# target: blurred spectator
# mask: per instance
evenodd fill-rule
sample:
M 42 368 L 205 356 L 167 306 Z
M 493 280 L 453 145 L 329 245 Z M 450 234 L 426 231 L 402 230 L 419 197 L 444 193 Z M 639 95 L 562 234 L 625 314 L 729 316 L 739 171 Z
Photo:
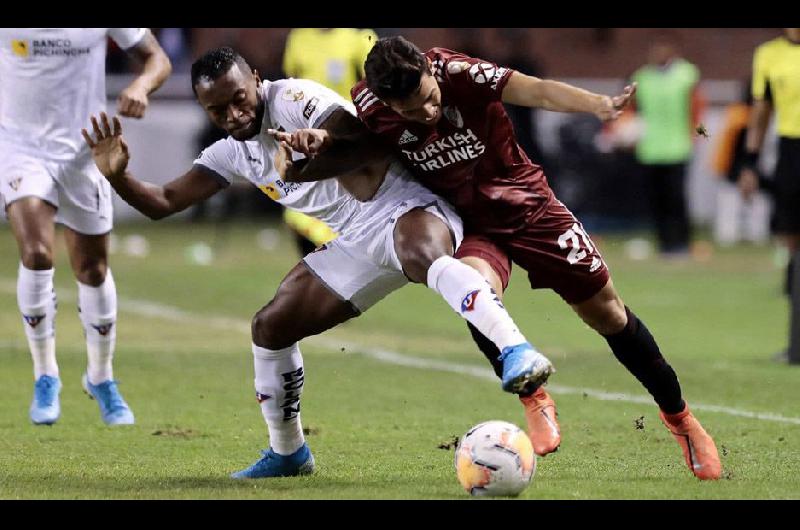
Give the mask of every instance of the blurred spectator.
M 746 159 L 745 140 L 753 103 L 749 80 L 743 84 L 743 92 L 741 100 L 728 106 L 725 112 L 724 123 L 718 135 L 718 139 L 712 161 L 713 171 L 720 180 L 718 189 L 716 211 L 713 230 L 715 240 L 721 245 L 730 245 L 743 240 L 761 244 L 767 241 L 769 234 L 769 200 L 764 192 L 755 192 L 746 199 L 737 188 L 737 181 Z
M 191 28 L 159 28 L 154 31 L 165 52 L 168 56 L 173 65 L 173 71 L 180 72 L 188 72 L 191 64 L 190 47 Z
M 637 70 L 631 79 L 638 83 L 635 106 L 643 125 L 642 136 L 636 147 L 636 154 L 646 180 L 660 248 L 663 256 L 688 256 L 690 238 L 690 230 L 685 189 L 687 168 L 693 154 L 692 134 L 702 112 L 704 103 L 698 89 L 699 71 L 695 66 L 679 56 L 675 39 L 672 33 L 662 32 L 654 39 L 648 53 L 648 63 Z
M 289 33 L 283 58 L 283 69 L 286 76 L 313 80 L 330 88 L 349 100 L 350 90 L 364 75 L 364 62 L 368 53 L 378 38 L 376 33 L 370 29 L 340 28 L 295 28 Z
M 779 138 L 778 161 L 773 178 L 775 205 L 772 228 L 789 251 L 790 259 L 787 270 L 787 291 L 791 297 L 791 319 L 789 348 L 780 358 L 794 364 L 800 364 L 800 287 L 796 277 L 800 272 L 800 28 L 785 28 L 783 36 L 771 40 L 757 47 L 754 55 L 752 89 L 754 104 L 747 131 L 745 164 L 739 175 L 739 187 L 744 197 L 751 197 L 758 188 L 759 181 L 756 169 L 759 155 L 773 110 L 776 112 L 777 130 Z

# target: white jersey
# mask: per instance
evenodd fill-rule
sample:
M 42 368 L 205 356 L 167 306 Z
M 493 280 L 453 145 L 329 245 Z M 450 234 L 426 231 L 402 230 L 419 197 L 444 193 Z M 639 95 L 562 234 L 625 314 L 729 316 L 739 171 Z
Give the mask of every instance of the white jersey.
M 0 28 L 0 140 L 48 159 L 62 161 L 72 159 L 80 152 L 87 149 L 80 132 L 83 127 L 91 130 L 90 115 L 97 115 L 106 108 L 105 66 L 107 37 L 111 37 L 121 49 L 128 49 L 140 42 L 147 30 L 142 28 Z
M 334 178 L 309 183 L 287 183 L 281 179 L 274 166 L 274 159 L 278 149 L 278 142 L 265 131 L 270 128 L 290 132 L 303 128 L 318 128 L 335 110 L 343 108 L 355 116 L 355 108 L 335 92 L 313 81 L 301 79 L 286 79 L 272 82 L 264 81 L 259 95 L 265 100 L 265 111 L 260 133 L 249 141 L 238 141 L 230 137 L 218 141 L 204 150 L 194 163 L 211 170 L 229 183 L 237 176 L 245 178 L 253 183 L 272 199 L 289 208 L 319 219 L 348 239 L 357 240 L 374 230 L 377 221 L 390 219 L 398 204 L 427 190 L 415 181 L 398 161 L 391 165 L 381 186 L 371 200 L 363 202 L 357 200 Z

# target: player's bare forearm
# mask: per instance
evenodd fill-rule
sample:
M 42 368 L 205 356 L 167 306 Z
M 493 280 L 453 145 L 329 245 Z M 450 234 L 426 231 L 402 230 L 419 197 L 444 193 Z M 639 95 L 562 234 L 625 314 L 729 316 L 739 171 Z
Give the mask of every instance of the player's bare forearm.
M 625 87 L 621 95 L 613 97 L 597 94 L 562 82 L 550 80 L 543 80 L 514 71 L 509 79 L 503 91 L 502 98 L 503 102 L 522 106 L 542 108 L 546 110 L 561 112 L 581 112 L 592 113 L 602 120 L 612 120 L 618 118 L 623 108 L 631 102 L 636 90 L 636 83 Z
M 310 182 L 323 180 L 357 172 L 362 168 L 383 162 L 391 155 L 385 147 L 375 138 L 370 135 L 364 135 L 355 137 L 334 137 L 329 147 L 315 157 L 294 163 L 287 172 L 285 180 L 289 182 Z
M 772 111 L 772 104 L 764 100 L 755 100 L 753 108 L 749 120 L 746 141 L 746 151 L 752 153 L 756 153 L 760 150 L 764 140 L 769 123 Z
M 126 170 L 123 174 L 106 178 L 122 199 L 132 207 L 149 218 L 155 220 L 161 219 L 179 211 L 175 203 L 171 202 L 164 187 L 138 180 Z
M 142 40 L 142 41 L 131 50 L 131 54 L 142 64 L 142 72 L 132 81 L 132 86 L 140 87 L 148 95 L 158 89 L 170 75 L 172 71 L 172 66 L 168 57 L 155 38 L 149 30 Z

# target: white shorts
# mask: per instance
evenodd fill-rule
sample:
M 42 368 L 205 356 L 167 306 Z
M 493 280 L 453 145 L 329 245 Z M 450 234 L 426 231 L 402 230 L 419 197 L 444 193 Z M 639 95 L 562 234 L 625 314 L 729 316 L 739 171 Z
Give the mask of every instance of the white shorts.
M 25 197 L 38 197 L 57 208 L 56 221 L 82 234 L 91 235 L 101 235 L 111 231 L 113 224 L 112 196 L 110 185 L 97 168 L 90 153 L 84 151 L 75 159 L 64 162 L 45 159 L 0 141 L 0 203 L 4 212 L 11 203 Z
M 421 192 L 411 199 L 406 199 L 397 203 L 397 207 L 382 218 L 374 220 L 375 231 L 360 235 L 358 239 L 348 240 L 346 233 L 304 257 L 305 264 L 330 290 L 343 300 L 349 302 L 358 312 L 363 312 L 392 292 L 408 283 L 395 249 L 394 240 L 394 230 L 398 219 L 412 209 L 420 208 L 437 216 L 449 227 L 455 251 L 463 240 L 463 227 L 461 219 L 447 202 L 420 185 Z

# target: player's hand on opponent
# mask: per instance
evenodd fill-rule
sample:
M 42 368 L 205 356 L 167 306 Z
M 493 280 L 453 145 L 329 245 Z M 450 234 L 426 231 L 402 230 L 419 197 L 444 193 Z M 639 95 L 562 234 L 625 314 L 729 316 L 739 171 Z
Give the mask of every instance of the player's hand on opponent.
M 279 145 L 274 160 L 275 169 L 283 181 L 287 181 L 287 175 L 293 165 L 292 154 L 292 149 L 289 144 L 282 140 L 279 140 Z
M 603 121 L 607 121 L 614 120 L 620 117 L 623 111 L 634 95 L 636 91 L 637 83 L 633 83 L 625 87 L 622 94 L 614 97 L 607 96 L 603 96 L 599 108 L 595 111 L 595 115 Z
M 284 142 L 294 150 L 303 154 L 308 157 L 312 157 L 321 152 L 330 144 L 330 136 L 326 130 L 318 129 L 299 129 L 292 133 L 284 132 L 269 128 L 267 132 L 280 142 Z
M 118 99 L 117 106 L 117 110 L 120 115 L 133 118 L 142 118 L 149 103 L 147 90 L 134 83 L 122 91 Z
M 95 116 L 91 116 L 94 138 L 90 136 L 86 129 L 81 130 L 84 139 L 92 151 L 92 155 L 99 170 L 108 180 L 124 175 L 130 158 L 128 147 L 122 136 L 122 129 L 119 119 L 115 116 L 113 120 L 113 132 L 106 113 L 102 112 L 100 116 L 100 124 Z

